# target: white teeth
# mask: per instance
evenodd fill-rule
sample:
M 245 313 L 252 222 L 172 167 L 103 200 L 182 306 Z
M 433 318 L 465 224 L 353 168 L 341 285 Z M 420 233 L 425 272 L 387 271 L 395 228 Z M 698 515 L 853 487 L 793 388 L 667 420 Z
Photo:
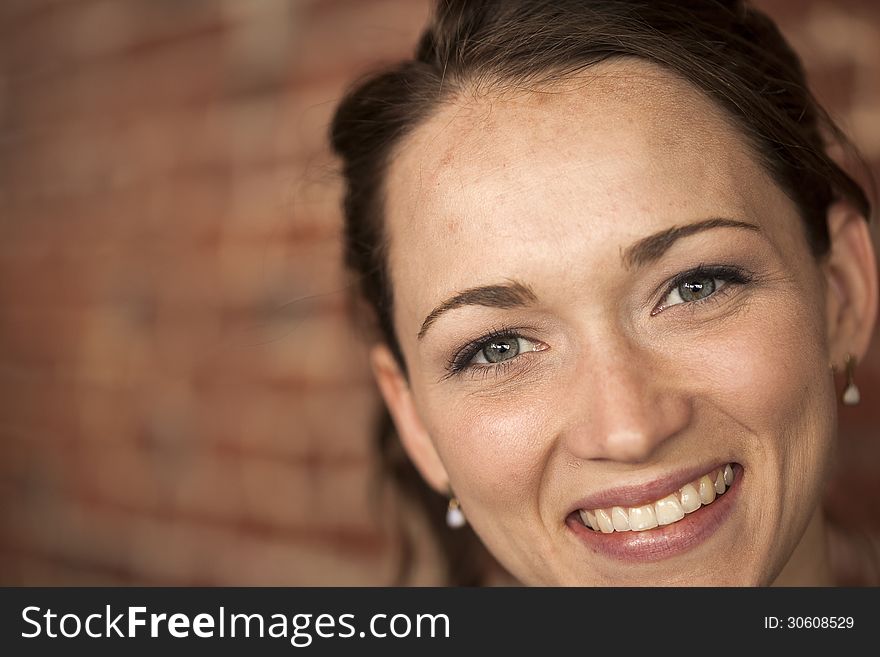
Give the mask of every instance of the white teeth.
M 708 475 L 703 475 L 699 480 L 699 493 L 702 504 L 709 504 L 714 501 L 716 494 L 714 484 Z
M 620 506 L 593 510 L 581 509 L 579 513 L 582 523 L 595 531 L 605 533 L 646 530 L 675 523 L 705 505 L 711 504 L 717 496 L 723 494 L 734 481 L 734 473 L 732 465 L 728 464 L 683 486 L 679 490 L 653 503 L 637 507 L 624 508 Z
M 614 531 L 613 523 L 610 514 L 603 509 L 597 509 L 595 512 L 599 528 L 602 533 L 610 533 Z
M 594 512 L 588 510 L 585 512 L 587 517 L 587 521 L 590 527 L 598 531 L 599 528 L 596 516 Z
M 580 517 L 585 526 L 592 528 L 594 528 L 595 516 L 592 512 L 581 509 L 579 512 Z M 592 519 L 589 517 L 592 516 Z
M 612 521 L 615 531 L 629 531 L 630 527 L 629 518 L 627 513 L 623 508 L 616 506 L 611 509 L 611 515 Z
M 677 521 L 683 518 L 685 514 L 679 501 L 675 495 L 670 495 L 658 501 L 654 504 L 657 523 L 660 525 L 666 525 Z
M 598 531 L 599 531 L 599 527 L 597 518 L 595 513 L 591 511 L 588 511 L 588 518 L 591 522 L 591 527 Z
M 681 507 L 685 513 L 690 513 L 701 507 L 701 498 L 696 488 L 691 484 L 687 484 L 680 489 Z
M 719 471 L 715 480 L 714 485 L 715 490 L 718 495 L 725 493 L 726 488 L 723 471 Z
M 629 520 L 630 526 L 633 531 L 642 531 L 659 526 L 658 525 L 653 505 L 646 506 L 636 507 L 629 509 Z

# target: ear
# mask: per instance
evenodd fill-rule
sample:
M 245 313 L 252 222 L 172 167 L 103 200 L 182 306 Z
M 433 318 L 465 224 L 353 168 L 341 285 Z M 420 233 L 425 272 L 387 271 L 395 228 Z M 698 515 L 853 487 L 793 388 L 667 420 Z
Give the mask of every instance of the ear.
M 409 385 L 389 348 L 384 344 L 377 344 L 371 348 L 370 359 L 373 373 L 381 393 L 392 417 L 405 450 L 423 477 L 434 490 L 444 495 L 448 493 L 449 479 L 446 470 L 422 421 L 414 402 Z
M 864 217 L 847 202 L 839 201 L 830 206 L 828 214 L 828 225 L 830 240 L 830 250 L 825 265 L 829 293 L 827 297 L 827 323 L 832 363 L 840 367 L 849 353 L 860 361 L 865 354 L 872 338 L 878 305 L 878 279 L 877 264 L 868 224 Z

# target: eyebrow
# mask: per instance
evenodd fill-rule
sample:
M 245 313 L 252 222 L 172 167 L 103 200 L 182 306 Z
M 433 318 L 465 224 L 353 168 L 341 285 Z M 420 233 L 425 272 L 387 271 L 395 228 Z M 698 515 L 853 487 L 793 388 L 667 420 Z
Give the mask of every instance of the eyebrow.
M 721 227 L 737 228 L 760 232 L 760 228 L 756 225 L 747 222 L 726 218 L 712 218 L 681 226 L 676 226 L 641 239 L 631 246 L 622 251 L 621 257 L 626 268 L 643 266 L 658 259 L 678 240 L 697 233 Z
M 430 312 L 423 322 L 418 334 L 418 339 L 422 339 L 432 324 L 443 314 L 453 309 L 467 305 L 475 305 L 505 309 L 527 306 L 537 301 L 537 296 L 529 286 L 516 280 L 511 280 L 507 283 L 474 287 L 458 293 L 444 301 Z M 725 218 L 712 218 L 664 230 L 644 238 L 622 251 L 622 260 L 627 268 L 643 266 L 658 259 L 678 240 L 697 233 L 721 227 L 737 228 L 760 232 L 759 227 L 748 222 Z
M 530 287 L 518 281 L 512 280 L 508 283 L 475 287 L 458 293 L 443 302 L 431 311 L 425 319 L 418 334 L 418 339 L 422 339 L 428 329 L 442 314 L 455 308 L 467 305 L 476 305 L 506 309 L 526 306 L 536 301 L 537 297 Z

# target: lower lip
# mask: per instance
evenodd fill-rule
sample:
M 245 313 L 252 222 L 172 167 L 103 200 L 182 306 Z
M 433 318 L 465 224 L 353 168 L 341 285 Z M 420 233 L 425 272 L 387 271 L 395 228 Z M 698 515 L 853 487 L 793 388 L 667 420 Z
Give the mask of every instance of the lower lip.
M 716 497 L 715 501 L 687 515 L 681 521 L 649 530 L 603 533 L 587 528 L 572 514 L 566 520 L 567 527 L 591 550 L 617 560 L 633 562 L 649 562 L 663 560 L 685 552 L 701 544 L 714 534 L 731 513 L 738 495 L 743 474 L 743 468 L 737 464 L 733 466 L 735 480 L 725 493 Z

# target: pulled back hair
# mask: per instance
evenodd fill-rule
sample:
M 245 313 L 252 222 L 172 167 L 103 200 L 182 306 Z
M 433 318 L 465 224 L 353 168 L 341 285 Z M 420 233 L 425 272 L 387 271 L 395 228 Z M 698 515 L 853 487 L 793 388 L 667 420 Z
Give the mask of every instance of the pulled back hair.
M 827 210 L 832 202 L 846 198 L 866 219 L 872 210 L 865 191 L 828 155 L 828 146 L 849 144 L 809 90 L 801 63 L 774 23 L 764 14 L 740 0 L 439 0 L 412 58 L 362 80 L 349 90 L 337 108 L 330 130 L 331 146 L 341 159 L 345 185 L 345 264 L 357 278 L 360 295 L 382 340 L 388 345 L 405 374 L 406 366 L 392 322 L 394 296 L 387 265 L 383 186 L 388 166 L 400 142 L 442 104 L 463 93 L 514 88 L 565 80 L 603 61 L 632 57 L 657 64 L 691 83 L 717 105 L 750 146 L 762 166 L 798 208 L 811 249 L 817 258 L 828 252 Z M 379 445 L 383 466 L 407 495 L 421 504 L 447 558 L 450 584 L 481 584 L 489 559 L 470 530 L 451 535 L 443 523 L 444 499 L 428 489 L 401 450 L 386 411 L 379 421 Z M 405 576 L 412 551 L 405 547 L 401 575 Z

